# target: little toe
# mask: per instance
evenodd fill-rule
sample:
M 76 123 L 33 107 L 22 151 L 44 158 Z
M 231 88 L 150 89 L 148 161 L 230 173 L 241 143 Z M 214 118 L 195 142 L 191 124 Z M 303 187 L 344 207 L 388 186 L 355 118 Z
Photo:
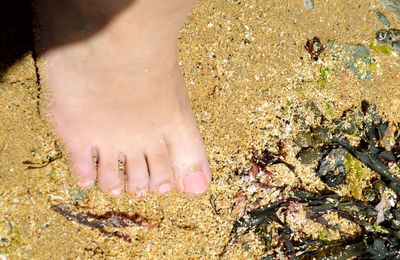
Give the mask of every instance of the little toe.
M 119 195 L 124 191 L 124 187 L 123 176 L 119 171 L 118 166 L 119 168 L 118 158 L 119 160 L 120 153 L 116 151 L 110 152 L 102 151 L 100 148 L 99 153 L 99 159 L 98 180 L 98 184 L 102 191 L 110 195 L 114 195 L 115 196 Z
M 210 172 L 209 165 L 203 142 L 199 133 L 197 127 L 190 127 L 173 133 L 167 137 L 168 148 L 176 178 L 178 187 L 182 190 L 192 194 L 200 194 L 207 191 L 210 181 Z
M 135 150 L 130 153 L 128 151 L 127 162 L 127 175 L 128 173 L 127 182 L 127 192 L 136 194 L 138 196 L 142 196 L 148 193 L 149 185 L 149 173 L 146 162 L 144 154 L 135 154 Z
M 146 158 L 149 171 L 150 179 L 150 190 L 156 192 L 161 193 L 165 193 L 169 191 L 173 188 L 174 180 L 173 175 L 173 171 L 167 149 L 164 142 L 162 140 L 159 144 L 149 149 L 146 153 Z

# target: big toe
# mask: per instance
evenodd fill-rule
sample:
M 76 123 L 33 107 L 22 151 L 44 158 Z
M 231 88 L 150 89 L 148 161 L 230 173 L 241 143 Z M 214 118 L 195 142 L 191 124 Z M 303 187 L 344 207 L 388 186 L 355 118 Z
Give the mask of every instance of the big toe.
M 169 152 L 174 170 L 178 187 L 185 192 L 193 194 L 200 194 L 207 191 L 210 181 L 210 170 L 208 161 L 202 138 L 196 125 L 174 130 L 167 138 Z

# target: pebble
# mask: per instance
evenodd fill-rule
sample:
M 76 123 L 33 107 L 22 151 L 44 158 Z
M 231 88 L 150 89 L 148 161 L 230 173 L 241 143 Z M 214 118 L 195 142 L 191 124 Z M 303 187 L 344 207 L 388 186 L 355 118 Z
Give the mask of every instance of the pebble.
M 396 52 L 400 54 L 400 40 L 398 41 L 396 41 L 392 43 L 392 46 Z
M 386 26 L 390 27 L 388 26 L 390 26 L 390 22 L 388 18 L 382 13 L 378 11 L 375 12 L 375 13 L 379 21 Z
M 372 79 L 372 73 L 371 69 L 361 69 L 364 67 L 368 67 L 373 63 L 373 59 L 371 58 L 369 49 L 365 46 L 361 44 L 355 44 L 353 45 L 331 40 L 332 41 L 328 41 L 327 48 L 331 50 L 335 56 L 336 56 L 345 63 L 342 65 L 349 68 L 359 79 L 363 79 L 368 80 Z
M 304 0 L 304 7 L 308 9 L 315 9 L 315 2 L 312 0 Z
M 387 9 L 393 12 L 396 16 L 400 18 L 400 1 L 396 0 L 381 0 L 380 3 L 380 4 L 382 7 Z

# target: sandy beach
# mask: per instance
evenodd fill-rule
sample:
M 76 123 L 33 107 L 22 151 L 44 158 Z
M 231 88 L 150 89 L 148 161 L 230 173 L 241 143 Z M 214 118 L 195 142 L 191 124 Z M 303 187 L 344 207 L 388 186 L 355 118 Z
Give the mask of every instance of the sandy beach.
M 263 256 L 279 254 L 279 250 L 273 246 L 266 250 L 261 240 L 252 232 L 228 246 L 235 221 L 249 210 L 293 196 L 292 190 L 300 188 L 312 192 L 319 192 L 327 186 L 315 173 L 315 165 L 304 165 L 296 157 L 300 149 L 293 139 L 306 127 L 318 124 L 317 109 L 329 122 L 341 116 L 345 110 L 360 107 L 363 100 L 375 104 L 384 121 L 400 123 L 400 54 L 393 49 L 376 43 L 376 32 L 387 27 L 377 18 L 376 11 L 384 13 L 391 23 L 390 28 L 400 28 L 400 19 L 392 12 L 382 7 L 378 1 L 315 1 L 314 9 L 305 8 L 303 1 L 221 0 L 199 0 L 181 31 L 179 38 L 179 61 L 182 68 L 198 123 L 205 141 L 213 175 L 210 190 L 204 195 L 195 197 L 175 192 L 162 196 L 154 194 L 139 199 L 127 194 L 117 198 L 103 194 L 97 187 L 87 190 L 77 188 L 68 168 L 67 152 L 46 122 L 40 105 L 43 88 L 38 77 L 38 64 L 32 44 L 28 42 L 11 65 L 2 63 L 0 75 L 0 259 L 96 259 L 113 258 L 218 259 L 259 259 Z M 284 151 L 284 160 L 296 169 L 292 170 L 278 164 L 270 166 L 267 187 L 252 189 L 251 180 L 242 176 L 251 173 L 253 151 L 267 150 L 278 154 L 281 146 Z M 324 48 L 315 61 L 305 47 L 306 42 L 317 36 Z M 351 52 L 356 45 L 363 45 L 370 53 L 361 60 L 352 60 Z M 80 223 L 74 218 L 77 214 L 89 218 L 96 216 L 104 222 Z M 109 217 L 132 219 L 124 224 L 112 226 Z M 339 195 L 357 196 L 342 187 Z M 372 187 L 368 178 L 361 182 L 361 188 Z M 71 210 L 70 219 L 56 210 Z M 357 199 L 366 200 L 361 194 Z M 296 120 L 300 116 L 306 121 Z

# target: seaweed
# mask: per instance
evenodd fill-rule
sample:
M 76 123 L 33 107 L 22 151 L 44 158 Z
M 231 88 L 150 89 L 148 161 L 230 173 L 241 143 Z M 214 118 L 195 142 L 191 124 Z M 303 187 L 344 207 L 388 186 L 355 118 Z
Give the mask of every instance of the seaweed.
M 45 159 L 40 162 L 36 162 L 29 160 L 25 160 L 21 163 L 28 166 L 25 167 L 27 168 L 25 169 L 36 169 L 43 168 L 47 166 L 53 162 L 61 158 L 62 158 L 63 154 L 60 145 L 55 141 L 54 140 L 55 153 L 53 154 L 48 154 Z
M 400 138 L 387 137 L 386 134 L 390 122 L 384 122 L 374 105 L 370 105 L 367 101 L 363 101 L 361 105 L 361 110 L 352 109 L 354 110 L 345 111 L 340 119 L 335 119 L 332 123 L 336 126 L 334 130 L 324 129 L 331 132 L 329 139 L 321 140 L 319 142 L 313 141 L 308 147 L 303 147 L 296 156 L 305 164 L 318 160 L 317 175 L 326 183 L 330 186 L 335 186 L 342 183 L 346 172 L 344 151 L 346 151 L 374 171 L 381 175 L 383 179 L 400 187 L 400 180 L 396 175 L 389 167 L 389 162 L 400 162 L 399 157 Z M 360 144 L 355 146 L 350 145 L 349 135 L 354 135 L 360 138 Z M 309 132 L 311 135 L 310 139 L 317 139 L 314 128 L 310 127 Z M 381 142 L 386 138 L 390 138 L 394 139 L 385 142 Z M 362 120 L 356 119 L 353 117 L 361 117 Z M 299 139 L 298 135 L 294 140 Z M 400 191 L 396 191 L 400 196 Z M 388 151 L 387 149 L 393 149 Z
M 291 259 L 303 259 L 311 257 L 315 257 L 329 259 L 338 259 L 332 257 L 339 256 L 348 256 L 369 257 L 372 259 L 378 259 L 377 257 L 384 256 L 388 259 L 397 259 L 400 255 L 398 251 L 400 240 L 394 236 L 392 230 L 387 234 L 382 234 L 377 230 L 372 227 L 378 214 L 376 209 L 372 206 L 366 203 L 341 197 L 335 194 L 327 195 L 313 194 L 313 196 L 303 196 L 302 191 L 296 191 L 299 196 L 295 196 L 286 200 L 281 200 L 266 206 L 257 209 L 238 219 L 235 223 L 231 233 L 231 238 L 227 245 L 228 246 L 234 243 L 238 237 L 252 230 L 257 234 L 262 233 L 267 229 L 265 228 L 273 223 L 280 225 L 278 231 L 279 237 L 282 242 L 282 252 Z M 333 241 L 325 241 L 321 239 L 304 239 L 300 241 L 292 239 L 293 230 L 285 223 L 278 218 L 277 213 L 280 209 L 289 207 L 292 202 L 300 203 L 307 210 L 306 218 L 310 219 L 331 229 L 340 231 L 341 234 L 346 235 L 344 239 Z M 330 212 L 335 212 L 341 217 L 358 225 L 361 229 L 361 233 L 352 235 L 340 230 L 340 227 L 333 226 L 322 216 Z
M 283 159 L 281 158 L 285 156 L 285 153 L 283 149 L 283 144 L 279 142 L 277 146 L 278 150 L 277 154 L 272 152 L 267 149 L 264 149 L 260 154 L 257 150 L 252 152 L 252 156 L 251 163 L 252 161 L 252 166 L 250 170 L 253 173 L 258 173 L 259 170 L 267 171 L 266 168 L 269 165 L 279 164 L 283 164 L 287 167 L 293 172 L 296 168 L 292 165 L 288 163 Z
M 400 197 L 400 180 L 398 176 L 400 160 L 400 124 L 383 120 L 376 107 L 364 100 L 360 107 L 347 110 L 340 117 L 330 121 L 322 116 L 320 126 L 302 126 L 302 132 L 292 140 L 301 148 L 296 157 L 304 164 L 308 164 L 327 186 L 323 190 L 311 192 L 298 189 L 289 197 L 251 210 L 237 219 L 233 226 L 230 238 L 222 254 L 242 236 L 249 232 L 255 232 L 264 243 L 266 252 L 272 245 L 272 228 L 276 234 L 274 247 L 276 255 L 267 255 L 262 259 L 276 259 L 282 253 L 289 259 L 347 259 L 351 258 L 364 259 L 400 259 L 400 211 L 396 202 L 396 194 Z M 250 174 L 258 173 L 260 169 L 265 170 L 268 165 L 276 163 L 283 163 L 289 167 L 279 154 L 285 154 L 282 143 L 277 154 L 264 150 L 261 154 L 253 152 Z M 357 195 L 344 195 L 335 191 L 339 185 L 352 185 L 347 178 L 351 171 L 357 172 L 369 168 L 367 174 L 372 174 L 368 180 L 373 183 L 363 187 L 359 186 Z M 293 216 L 301 216 L 340 236 L 331 239 L 323 234 L 316 239 L 310 235 L 294 233 L 299 232 L 299 227 L 294 226 Z M 334 224 L 326 217 L 331 213 L 336 214 L 340 221 L 346 221 L 357 227 L 354 232 L 350 233 L 338 224 Z M 363 173 L 359 172 L 354 176 L 361 179 Z
M 122 212 L 110 211 L 105 213 L 101 215 L 97 215 L 89 213 L 74 212 L 68 205 L 64 204 L 58 204 L 56 205 L 52 205 L 50 209 L 60 214 L 70 221 L 74 221 L 80 224 L 85 225 L 91 228 L 99 230 L 102 233 L 108 236 L 112 236 L 120 238 L 129 243 L 132 243 L 132 238 L 127 234 L 117 231 L 108 230 L 107 228 L 144 227 L 149 228 L 153 226 L 148 223 L 146 219 L 137 214 L 130 215 L 126 213 Z

